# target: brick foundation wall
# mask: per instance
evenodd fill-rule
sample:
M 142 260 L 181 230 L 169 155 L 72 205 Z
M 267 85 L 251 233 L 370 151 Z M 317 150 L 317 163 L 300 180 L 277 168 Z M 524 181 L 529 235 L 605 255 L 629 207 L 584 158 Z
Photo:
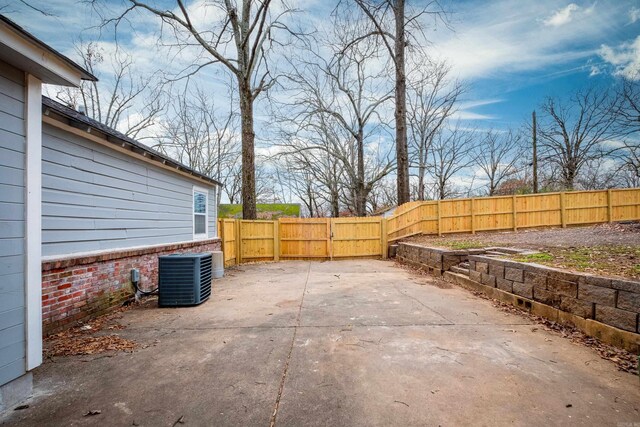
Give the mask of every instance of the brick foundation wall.
M 106 312 L 122 303 L 133 296 L 133 287 L 130 281 L 130 272 L 134 267 L 140 270 L 140 287 L 146 291 L 157 287 L 158 256 L 174 253 L 219 251 L 221 247 L 220 238 L 206 240 L 123 250 L 116 250 L 92 255 L 72 256 L 49 260 L 42 263 L 42 285 L 43 329 L 45 335 L 70 327 L 75 322 L 86 320 Z
M 469 257 L 469 279 L 520 296 L 539 302 L 586 319 L 591 319 L 627 331 L 640 333 L 639 317 L 640 313 L 640 283 L 636 282 L 565 271 L 536 264 L 524 263 L 475 255 Z

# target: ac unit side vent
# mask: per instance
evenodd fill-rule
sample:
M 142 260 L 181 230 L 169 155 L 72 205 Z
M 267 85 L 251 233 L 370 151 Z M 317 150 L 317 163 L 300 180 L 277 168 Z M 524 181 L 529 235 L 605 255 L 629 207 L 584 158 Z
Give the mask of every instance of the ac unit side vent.
M 200 304 L 208 299 L 211 294 L 212 272 L 212 253 L 197 253 L 193 254 L 175 254 L 158 257 L 158 270 L 159 306 L 188 306 Z

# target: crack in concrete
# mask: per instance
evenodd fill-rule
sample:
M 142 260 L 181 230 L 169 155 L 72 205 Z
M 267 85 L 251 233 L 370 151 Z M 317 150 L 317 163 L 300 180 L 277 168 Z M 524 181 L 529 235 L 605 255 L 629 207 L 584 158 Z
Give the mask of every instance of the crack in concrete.
M 403 292 L 394 284 L 393 286 L 396 291 L 405 296 L 411 299 L 442 318 L 451 324 L 453 324 L 453 322 L 440 313 L 434 309 L 428 306 L 414 296 L 407 294 Z
M 174 328 L 152 327 L 129 327 L 126 329 L 130 331 L 141 330 L 146 330 L 161 331 L 165 330 L 178 331 L 195 331 L 218 330 L 251 330 L 255 329 L 262 330 L 294 329 L 331 328 L 387 328 L 420 327 L 428 327 L 459 326 L 464 327 L 468 326 L 477 327 L 497 326 L 495 327 L 510 326 L 530 326 L 534 323 L 422 323 L 400 324 L 352 324 L 322 325 L 296 325 L 268 326 L 258 325 L 252 326 L 204 327 L 184 327 Z
M 302 308 L 310 275 L 311 267 L 311 262 L 309 262 L 307 274 L 297 315 L 293 334 L 289 350 L 283 371 L 278 393 L 271 418 L 270 423 L 270 427 L 275 427 L 280 402 L 284 388 L 290 362 L 298 329 L 300 326 Z

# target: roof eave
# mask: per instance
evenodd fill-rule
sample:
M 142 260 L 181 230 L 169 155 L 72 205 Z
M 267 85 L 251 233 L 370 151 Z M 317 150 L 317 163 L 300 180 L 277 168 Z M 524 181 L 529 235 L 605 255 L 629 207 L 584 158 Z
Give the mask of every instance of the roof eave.
M 0 59 L 40 79 L 45 83 L 67 86 L 79 86 L 82 80 L 98 81 L 96 77 L 74 62 L 35 37 L 7 18 L 0 14 Z

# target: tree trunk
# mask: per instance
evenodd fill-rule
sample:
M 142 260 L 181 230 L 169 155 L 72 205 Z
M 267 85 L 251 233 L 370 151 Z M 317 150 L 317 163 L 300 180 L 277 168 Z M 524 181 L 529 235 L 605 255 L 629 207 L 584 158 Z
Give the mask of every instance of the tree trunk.
M 330 189 L 330 196 L 331 212 L 331 216 L 336 218 L 340 216 L 339 199 L 339 190 L 337 182 L 338 180 L 338 174 L 336 168 L 336 164 L 332 162 L 331 166 L 332 174 L 331 172 Z
M 564 176 L 564 190 L 571 191 L 575 190 L 574 189 L 574 184 L 577 173 L 576 168 L 572 165 L 568 165 L 566 169 L 563 174 Z
M 308 187 L 307 187 L 308 207 L 309 211 L 309 215 L 312 219 L 315 215 L 314 206 L 313 194 L 312 190 Z
M 424 201 L 424 194 L 425 188 L 424 180 L 426 172 L 426 165 L 424 159 L 425 155 L 424 139 L 422 138 L 422 134 L 420 134 L 420 141 L 418 149 L 418 156 L 417 154 L 418 162 L 418 182 L 417 199 L 420 201 Z
M 361 217 L 366 215 L 365 181 L 363 144 L 364 134 L 362 127 L 358 130 L 357 142 L 357 159 L 358 163 L 357 168 L 357 178 L 356 201 L 356 215 Z
M 254 144 L 255 136 L 253 118 L 253 98 L 249 82 L 239 79 L 240 106 L 241 120 L 242 160 L 242 193 L 243 219 L 248 220 L 255 220 L 257 217 L 256 205 L 255 162 L 255 157 Z
M 405 63 L 405 0 L 396 0 L 396 5 L 394 9 L 395 17 L 395 69 L 396 73 L 395 92 L 396 149 L 397 161 L 397 193 L 398 205 L 409 202 L 410 198 L 408 152 L 406 122 L 406 86 Z
M 419 165 L 418 176 L 418 200 L 423 201 L 425 200 L 425 177 L 426 169 L 425 165 L 421 164 Z
M 336 218 L 339 217 L 340 213 L 339 206 L 339 195 L 337 190 L 332 190 L 331 195 L 331 216 Z

